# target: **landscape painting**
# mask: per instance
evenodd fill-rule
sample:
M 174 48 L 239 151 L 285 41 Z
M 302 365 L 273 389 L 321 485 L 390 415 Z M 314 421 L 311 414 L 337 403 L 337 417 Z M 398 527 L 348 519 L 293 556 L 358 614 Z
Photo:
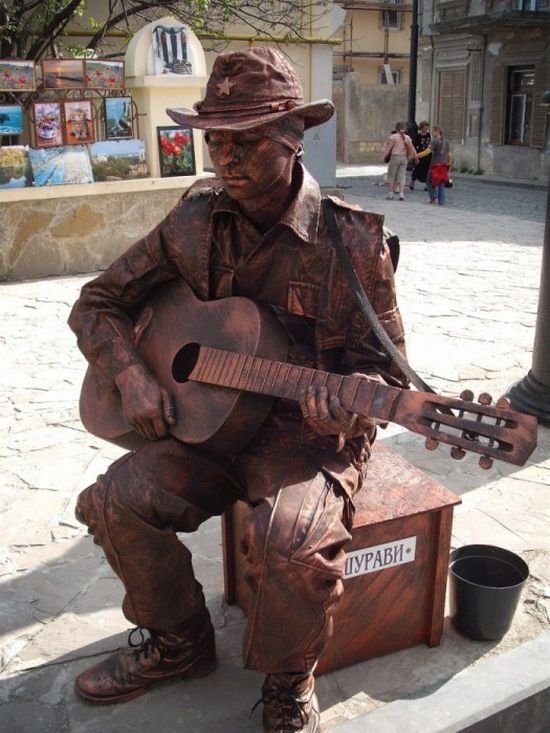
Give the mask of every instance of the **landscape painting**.
M 93 89 L 123 89 L 125 85 L 125 80 L 124 61 L 118 61 L 102 59 L 95 59 L 91 60 L 86 60 L 85 64 L 86 80 L 86 87 Z
M 161 177 L 182 176 L 191 175 L 195 175 L 195 166 L 193 140 L 193 134 L 192 129 L 178 126 L 157 127 L 159 146 L 159 156 Z
M 132 108 L 132 98 L 128 96 L 120 97 L 108 97 L 104 99 L 105 137 L 109 140 L 133 137 Z
M 0 135 L 18 135 L 23 133 L 23 108 L 18 104 L 4 104 L 0 106 Z
M 35 65 L 33 61 L 25 60 L 0 59 L 0 91 L 31 91 L 36 89 L 35 74 Z
M 42 186 L 93 183 L 93 177 L 88 150 L 85 145 L 79 146 L 67 146 L 45 149 L 29 149 L 29 153 L 35 186 Z
M 32 175 L 28 150 L 27 146 L 4 146 L 0 148 L 0 189 L 15 188 L 30 186 L 32 182 Z
M 44 89 L 81 89 L 85 87 L 84 64 L 84 60 L 80 59 L 46 59 L 42 61 L 42 72 Z
M 90 154 L 94 180 L 98 182 L 123 180 L 147 177 L 148 173 L 146 162 L 144 141 L 136 139 L 130 140 L 116 140 L 97 142 L 90 145 Z
M 37 147 L 52 147 L 61 145 L 63 142 L 61 116 L 61 104 L 58 102 L 36 102 L 33 107 L 34 111 L 35 142 Z
M 70 144 L 85 144 L 93 142 L 95 138 L 92 113 L 92 104 L 90 100 L 77 100 L 73 101 L 65 101 L 64 106 L 65 132 L 65 143 Z

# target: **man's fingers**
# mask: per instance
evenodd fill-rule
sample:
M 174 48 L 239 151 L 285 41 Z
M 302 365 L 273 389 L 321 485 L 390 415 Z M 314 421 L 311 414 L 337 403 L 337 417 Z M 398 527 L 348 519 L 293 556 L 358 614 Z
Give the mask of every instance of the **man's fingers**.
M 162 390 L 162 402 L 163 414 L 165 422 L 169 425 L 175 425 L 176 421 L 176 414 L 175 403 L 173 397 L 166 390 Z

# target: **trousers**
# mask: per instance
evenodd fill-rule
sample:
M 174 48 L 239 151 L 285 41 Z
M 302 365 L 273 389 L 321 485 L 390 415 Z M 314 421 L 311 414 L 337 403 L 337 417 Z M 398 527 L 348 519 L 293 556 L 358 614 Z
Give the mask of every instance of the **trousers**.
M 76 517 L 86 525 L 125 588 L 122 612 L 131 623 L 165 633 L 180 629 L 203 609 L 206 601 L 193 569 L 191 553 L 177 533 L 195 532 L 206 519 L 221 514 L 235 500 L 244 498 L 253 506 L 240 549 L 247 561 L 245 579 L 252 589 L 253 600 L 247 622 L 243 648 L 244 666 L 266 673 L 297 673 L 311 671 L 331 637 L 333 612 L 343 592 L 344 547 L 351 538 L 352 504 L 336 480 L 323 472 L 314 451 L 291 453 L 280 449 L 262 455 L 244 451 L 226 465 L 170 437 L 147 444 L 115 462 L 97 481 L 82 492 L 77 500 Z

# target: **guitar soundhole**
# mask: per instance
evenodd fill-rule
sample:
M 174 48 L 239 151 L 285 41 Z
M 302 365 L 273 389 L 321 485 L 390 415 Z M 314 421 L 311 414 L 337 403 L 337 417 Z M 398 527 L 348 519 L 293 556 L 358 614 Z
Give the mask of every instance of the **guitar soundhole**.
M 189 377 L 195 366 L 199 355 L 200 345 L 196 343 L 189 343 L 182 347 L 176 354 L 172 363 L 172 376 L 175 381 L 179 383 L 184 383 L 188 381 Z

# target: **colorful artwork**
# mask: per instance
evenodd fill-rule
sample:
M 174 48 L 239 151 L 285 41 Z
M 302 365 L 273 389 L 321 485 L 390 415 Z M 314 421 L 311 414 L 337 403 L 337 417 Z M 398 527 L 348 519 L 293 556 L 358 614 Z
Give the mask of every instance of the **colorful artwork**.
M 4 146 L 0 148 L 0 189 L 15 188 L 30 186 L 32 182 L 32 175 L 30 161 L 27 146 Z
M 92 114 L 92 103 L 88 100 L 76 100 L 64 102 L 65 134 L 65 143 L 70 144 L 81 144 L 94 142 L 95 138 Z
M 84 67 L 84 60 L 80 59 L 47 59 L 42 61 L 42 72 L 44 89 L 79 89 L 84 88 L 85 84 Z
M 86 87 L 94 89 L 123 89 L 125 86 L 125 80 L 124 61 L 117 61 L 101 59 L 95 59 L 91 60 L 86 60 L 85 64 L 86 82 Z
M 146 162 L 144 141 L 134 139 L 130 140 L 116 140 L 97 142 L 90 145 L 90 154 L 93 174 L 95 182 L 123 180 L 147 177 L 148 173 Z
M 164 74 L 192 74 L 192 65 L 188 57 L 187 40 L 185 28 L 181 26 L 169 27 L 158 25 L 153 30 L 153 46 L 155 70 L 155 74 L 159 75 Z
M 107 97 L 104 101 L 105 137 L 109 140 L 113 140 L 123 138 L 133 138 L 132 107 L 132 99 L 129 95 L 122 97 Z
M 195 175 L 195 166 L 193 140 L 193 133 L 192 129 L 178 126 L 157 127 L 158 136 L 160 169 L 161 177 Z
M 61 118 L 61 104 L 58 102 L 40 102 L 34 104 L 34 120 L 36 144 L 37 147 L 51 147 L 61 145 L 63 142 Z
M 35 185 L 40 186 L 93 183 L 93 177 L 88 150 L 85 145 L 78 146 L 67 146 L 45 149 L 37 149 L 29 148 L 29 154 Z
M 23 124 L 23 108 L 18 104 L 7 104 L 5 105 L 0 105 L 0 135 L 18 135 L 22 133 L 24 129 Z
M 36 89 L 35 74 L 35 66 L 33 61 L 0 59 L 0 91 L 27 91 Z

